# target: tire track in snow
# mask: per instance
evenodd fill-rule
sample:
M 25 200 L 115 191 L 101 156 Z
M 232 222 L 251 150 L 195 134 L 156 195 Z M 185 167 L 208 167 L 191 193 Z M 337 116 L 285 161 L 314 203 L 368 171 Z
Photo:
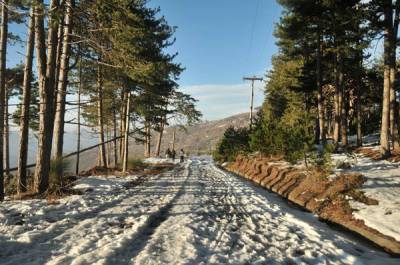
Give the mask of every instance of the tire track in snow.
M 195 160 L 191 166 L 191 172 L 181 197 L 169 211 L 171 215 L 160 224 L 141 253 L 133 260 L 133 264 L 380 264 L 397 264 L 395 260 L 389 258 L 386 254 L 377 252 L 359 246 L 349 240 L 341 234 L 331 230 L 311 215 L 291 208 L 280 198 L 214 166 L 211 161 L 201 161 Z
M 174 169 L 173 171 L 164 173 L 154 177 L 153 182 L 146 182 L 145 187 L 139 187 L 133 190 L 132 196 L 126 199 L 126 207 L 122 206 L 111 208 L 108 212 L 116 217 L 127 218 L 131 226 L 116 234 L 111 231 L 112 227 L 105 230 L 101 230 L 97 237 L 96 248 L 91 249 L 91 239 L 81 238 L 80 242 L 77 246 L 73 245 L 69 251 L 68 255 L 62 255 L 60 259 L 51 262 L 48 264 L 91 264 L 95 263 L 104 264 L 121 264 L 126 260 L 130 253 L 125 253 L 125 255 L 119 255 L 117 261 L 111 259 L 122 249 L 134 238 L 138 237 L 143 226 L 145 226 L 151 216 L 155 214 L 159 211 L 161 205 L 167 204 L 170 200 L 170 197 L 175 193 L 174 187 L 170 187 L 168 191 L 163 190 L 172 182 L 173 176 L 180 169 Z M 85 239 L 87 241 L 89 249 L 85 245 Z M 81 253 L 78 257 L 76 253 Z M 159 190 L 164 192 L 156 192 Z
M 122 265 L 127 264 L 131 264 L 132 260 L 136 258 L 136 257 L 146 246 L 157 229 L 164 221 L 168 219 L 170 211 L 176 202 L 182 195 L 184 186 L 190 173 L 190 169 L 187 165 L 187 172 L 184 179 L 180 185 L 179 189 L 171 199 L 162 207 L 156 212 L 150 215 L 145 223 L 140 227 L 135 235 L 132 240 L 128 240 L 124 242 L 122 247 L 115 250 L 113 254 L 106 259 L 105 264 L 116 264 Z
M 89 211 L 85 211 L 75 214 L 66 216 L 61 214 L 57 216 L 58 220 L 41 230 L 36 231 L 34 235 L 29 235 L 29 242 L 1 242 L 0 246 L 2 250 L 0 254 L 0 264 L 31 264 L 29 263 L 43 264 L 55 258 L 52 257 L 57 256 L 57 251 L 67 243 L 75 235 L 87 230 L 98 221 L 99 216 L 104 216 L 111 212 L 114 208 L 118 207 L 125 201 L 135 201 L 134 197 L 139 196 L 135 191 L 139 191 L 150 182 L 156 181 L 161 177 L 159 176 L 153 176 L 139 187 L 128 190 L 122 187 L 106 194 L 98 194 L 91 198 L 95 201 L 98 198 L 111 198 L 109 202 L 97 205 Z M 130 208 L 138 206 L 128 202 Z M 90 198 L 94 195 L 88 194 L 82 196 Z M 76 247 L 75 241 L 71 247 Z M 36 256 L 33 261 L 32 256 Z M 75 208 L 75 205 L 70 206 Z

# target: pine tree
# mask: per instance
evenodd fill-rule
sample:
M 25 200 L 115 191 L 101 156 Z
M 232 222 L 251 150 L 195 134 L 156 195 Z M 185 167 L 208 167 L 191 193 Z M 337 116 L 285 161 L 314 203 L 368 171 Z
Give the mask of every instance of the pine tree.
M 2 7 L 1 16 L 1 21 L 0 44 L 0 102 L 3 103 L 5 102 L 5 98 L 6 82 L 5 78 L 6 66 L 7 43 L 8 27 L 8 0 L 2 2 L 1 9 Z M 3 153 L 3 149 L 4 141 L 3 143 L 4 127 L 4 104 L 0 104 L 0 201 L 4 200 L 4 183 L 3 158 L 4 160 Z
M 18 183 L 17 190 L 19 194 L 25 192 L 27 189 L 27 180 L 26 182 L 27 174 L 26 170 L 27 162 L 28 150 L 29 128 L 29 124 L 31 96 L 32 70 L 34 47 L 34 34 L 35 25 L 34 8 L 33 5 L 30 9 L 29 25 L 28 30 L 25 60 L 24 77 L 22 91 L 22 104 L 20 114 L 20 146 L 18 162 L 17 183 Z

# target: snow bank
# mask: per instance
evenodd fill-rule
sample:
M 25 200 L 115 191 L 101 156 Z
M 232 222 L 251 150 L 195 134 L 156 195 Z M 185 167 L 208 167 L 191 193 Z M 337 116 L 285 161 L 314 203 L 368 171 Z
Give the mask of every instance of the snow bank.
M 143 161 L 146 163 L 153 164 L 163 164 L 168 163 L 179 164 L 180 161 L 178 155 L 175 160 L 168 158 L 155 157 L 147 158 Z
M 378 205 L 368 205 L 358 202 L 350 200 L 350 206 L 354 209 L 353 216 L 356 218 L 364 221 L 366 225 L 377 230 L 383 234 L 394 238 L 400 242 L 400 163 L 394 163 L 383 160 L 378 161 L 359 155 L 351 157 L 335 154 L 332 157 L 334 162 L 343 161 L 350 163 L 353 166 L 349 169 L 336 169 L 336 173 L 345 172 L 356 172 L 362 174 L 367 180 L 363 185 L 361 189 L 368 198 L 376 199 L 379 203 Z

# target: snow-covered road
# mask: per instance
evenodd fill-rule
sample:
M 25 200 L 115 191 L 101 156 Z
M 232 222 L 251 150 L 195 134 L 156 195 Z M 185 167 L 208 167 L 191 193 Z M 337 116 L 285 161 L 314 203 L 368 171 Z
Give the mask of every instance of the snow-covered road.
M 231 174 L 225 172 L 214 166 L 209 157 L 191 159 L 181 168 L 142 181 L 133 176 L 125 179 L 93 177 L 81 180 L 77 187 L 88 191 L 82 196 L 73 196 L 63 199 L 58 205 L 50 205 L 42 201 L 6 202 L 0 205 L 0 264 L 206 264 L 400 264 L 400 259 L 394 259 L 383 253 L 321 223 L 313 215 L 293 208 L 277 196 Z

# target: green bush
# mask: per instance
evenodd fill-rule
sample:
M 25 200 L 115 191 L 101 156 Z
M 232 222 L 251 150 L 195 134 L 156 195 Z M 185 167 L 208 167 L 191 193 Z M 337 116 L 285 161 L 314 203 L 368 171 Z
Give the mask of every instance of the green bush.
M 218 144 L 216 149 L 213 154 L 214 160 L 220 162 L 233 161 L 239 153 L 246 153 L 250 151 L 249 144 L 249 129 L 245 128 L 240 128 L 236 129 L 233 127 L 229 127 L 225 132 L 222 138 Z
M 5 184 L 5 193 L 8 195 L 16 194 L 17 192 L 17 179 L 15 176 L 13 177 L 8 178 L 8 180 Z
M 300 159 L 305 159 L 307 164 L 307 156 L 310 151 L 312 151 L 314 138 L 313 133 L 313 126 L 312 119 L 305 113 L 301 112 L 297 112 L 293 109 L 289 108 L 287 112 L 279 119 L 271 115 L 260 114 L 254 127 L 250 135 L 250 151 L 258 151 L 265 155 L 282 155 L 288 162 L 295 163 Z
M 250 135 L 250 140 L 249 147 L 250 145 L 250 150 L 254 151 L 258 151 L 264 154 L 273 155 L 283 154 L 284 141 L 285 143 L 283 132 L 281 127 L 280 129 L 279 123 L 272 119 L 267 119 L 260 116 L 257 120 Z
M 137 158 L 133 158 L 128 160 L 128 169 L 133 170 L 139 169 L 144 167 L 145 164 L 142 159 Z
M 49 182 L 50 190 L 53 190 L 59 188 L 63 186 L 63 178 L 64 174 L 70 166 L 70 162 L 66 160 L 61 158 L 62 159 L 55 159 L 51 160 L 50 167 Z
M 312 154 L 311 159 L 311 163 L 315 166 L 324 170 L 330 170 L 332 167 L 332 160 L 331 156 L 335 149 L 335 145 L 331 144 L 327 144 L 320 150 L 318 150 Z

